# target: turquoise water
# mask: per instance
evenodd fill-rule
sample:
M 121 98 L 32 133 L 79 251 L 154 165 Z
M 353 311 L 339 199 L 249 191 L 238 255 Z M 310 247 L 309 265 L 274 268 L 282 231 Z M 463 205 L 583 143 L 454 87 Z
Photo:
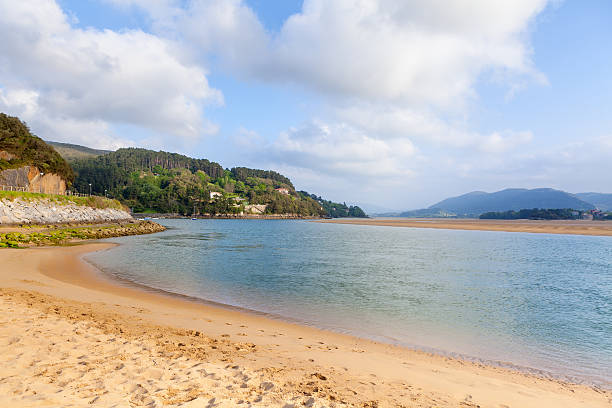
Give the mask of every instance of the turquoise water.
M 159 220 L 170 229 L 159 234 L 111 239 L 124 245 L 99 253 L 88 255 L 87 259 L 109 274 L 157 289 L 257 311 L 319 327 L 382 341 L 499 363 L 509 362 L 520 367 L 539 370 L 566 378 L 611 386 L 612 382 L 612 237 L 606 237 L 403 228 L 316 223 L 303 221 L 249 220 Z

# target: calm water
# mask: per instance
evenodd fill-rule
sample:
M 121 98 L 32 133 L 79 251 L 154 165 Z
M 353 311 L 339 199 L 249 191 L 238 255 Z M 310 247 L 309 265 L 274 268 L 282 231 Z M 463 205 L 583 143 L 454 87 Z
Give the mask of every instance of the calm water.
M 108 273 L 154 288 L 263 312 L 319 327 L 393 343 L 537 369 L 576 380 L 612 385 L 612 238 L 562 235 L 400 228 L 315 223 L 302 221 L 224 220 L 159 220 L 170 229 L 160 234 L 112 239 L 125 245 L 103 252 L 89 255 L 87 259 Z

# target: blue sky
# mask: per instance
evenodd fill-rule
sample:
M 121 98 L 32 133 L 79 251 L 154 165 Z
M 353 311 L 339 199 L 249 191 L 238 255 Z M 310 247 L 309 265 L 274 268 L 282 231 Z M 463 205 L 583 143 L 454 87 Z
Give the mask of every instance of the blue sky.
M 609 74 L 612 67 L 612 24 L 612 2 L 604 1 L 567 1 L 556 7 L 550 7 L 538 17 L 533 29 L 532 40 L 534 66 L 547 76 L 548 85 L 526 87 L 509 100 L 504 99 L 504 90 L 483 84 L 478 90 L 482 100 L 480 111 L 484 116 L 480 125 L 491 130 L 501 124 L 508 127 L 519 122 L 542 137 L 537 139 L 544 144 L 561 141 L 571 141 L 583 136 L 610 133 L 612 126 L 610 96 L 612 89 L 612 78 Z
M 601 1 L 429 2 L 350 1 L 180 0 L 35 0 L 20 2 L 19 6 L 0 0 L 0 31 L 6 30 L 0 63 L 0 110 L 22 117 L 43 138 L 101 147 L 139 146 L 174 151 L 218 161 L 225 167 L 243 165 L 276 170 L 288 175 L 297 187 L 336 200 L 400 210 L 427 206 L 446 197 L 476 190 L 492 191 L 510 187 L 554 187 L 572 192 L 609 191 L 612 145 L 612 79 L 612 2 Z

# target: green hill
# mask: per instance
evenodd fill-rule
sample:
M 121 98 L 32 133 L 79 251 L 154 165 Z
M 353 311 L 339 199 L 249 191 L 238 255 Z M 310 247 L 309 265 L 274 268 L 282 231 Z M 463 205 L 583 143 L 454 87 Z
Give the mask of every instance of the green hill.
M 135 148 L 127 148 L 94 157 L 72 161 L 72 165 L 76 173 L 75 188 L 82 192 L 88 192 L 91 184 L 93 194 L 106 195 L 117 199 L 137 212 L 175 213 L 184 214 L 221 214 L 249 212 L 249 205 L 266 205 L 265 214 L 296 214 L 302 216 L 366 216 L 358 207 L 347 207 L 343 204 L 328 202 L 319 198 L 315 199 L 306 192 L 297 192 L 288 178 L 274 171 L 238 167 L 225 170 L 220 164 L 204 159 L 197 159 L 175 153 Z
M 46 173 L 53 173 L 59 175 L 69 184 L 74 180 L 74 174 L 71 167 L 61 155 L 51 146 L 38 137 L 32 134 L 26 124 L 22 122 L 16 117 L 9 116 L 0 112 L 0 152 L 6 152 L 0 159 L 0 171 L 7 169 L 17 168 L 25 166 L 35 166 L 42 171 Z
M 87 147 L 73 144 L 49 141 L 45 142 L 53 147 L 66 161 L 70 162 L 81 159 L 95 157 L 106 154 L 112 152 L 109 150 L 104 150 L 94 149 Z
M 351 217 L 367 217 L 366 213 L 358 206 L 347 206 L 346 203 L 335 203 L 331 201 L 322 198 L 313 194 L 310 194 L 305 191 L 299 191 L 298 193 L 305 198 L 309 197 L 319 203 L 325 211 L 327 216 L 334 218 Z
M 120 149 L 116 151 L 99 150 L 73 144 L 54 142 L 47 143 L 32 134 L 26 125 L 17 118 L 0 113 L 0 171 L 29 165 L 38 167 L 42 172 L 59 174 L 75 191 L 114 198 L 138 212 L 176 213 L 183 214 L 221 214 L 242 213 L 291 214 L 303 216 L 330 216 L 335 217 L 366 216 L 360 208 L 332 202 L 304 192 L 297 192 L 290 179 L 274 171 L 239 167 L 224 169 L 220 164 L 204 159 L 198 159 L 174 153 L 136 148 Z

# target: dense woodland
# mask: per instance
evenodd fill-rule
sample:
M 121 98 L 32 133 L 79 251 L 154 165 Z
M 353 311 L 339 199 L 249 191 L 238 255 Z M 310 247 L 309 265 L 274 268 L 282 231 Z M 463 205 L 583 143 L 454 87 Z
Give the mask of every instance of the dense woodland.
M 0 151 L 4 151 L 16 156 L 9 160 L 0 159 L 0 171 L 5 169 L 16 168 L 28 165 L 35 166 L 45 173 L 54 173 L 59 175 L 70 185 L 74 179 L 74 174 L 72 169 L 68 163 L 50 146 L 37 136 L 32 135 L 26 124 L 22 122 L 16 117 L 9 116 L 0 112 Z
M 362 217 L 366 214 L 358 207 L 348 207 L 344 204 L 330 202 L 304 192 L 296 192 L 290 179 L 276 172 L 241 167 L 225 169 L 217 163 L 202 159 L 195 159 L 175 153 L 159 152 L 144 149 L 128 148 L 97 157 L 73 161 L 72 165 L 76 173 L 75 189 L 81 192 L 88 192 L 90 182 L 93 193 L 118 199 L 138 213 L 144 212 L 190 214 L 222 214 L 241 213 L 249 204 L 266 204 L 266 214 L 296 214 L 301 216 Z M 217 197 L 211 198 L 211 192 L 221 193 Z M 275 189 L 287 189 L 287 195 Z
M 612 212 L 608 212 L 597 210 L 589 210 L 589 211 L 570 209 L 524 209 L 517 211 L 493 212 L 488 212 L 481 215 L 479 219 L 505 219 L 509 220 L 520 219 L 547 220 L 567 220 L 582 219 L 584 215 L 590 214 L 594 220 L 612 220 Z
M 310 194 L 304 191 L 299 191 L 300 196 L 307 198 L 309 197 L 319 203 L 325 211 L 327 216 L 334 218 L 349 217 L 368 217 L 365 213 L 360 207 L 356 206 L 347 206 L 346 203 L 336 203 L 323 199 L 319 196 L 313 195 L 315 194 Z
M 522 219 L 549 220 L 567 220 L 578 219 L 582 217 L 583 211 L 579 211 L 571 209 L 523 209 L 518 211 L 492 212 L 488 212 L 480 215 L 480 219 L 507 219 L 505 220 Z

